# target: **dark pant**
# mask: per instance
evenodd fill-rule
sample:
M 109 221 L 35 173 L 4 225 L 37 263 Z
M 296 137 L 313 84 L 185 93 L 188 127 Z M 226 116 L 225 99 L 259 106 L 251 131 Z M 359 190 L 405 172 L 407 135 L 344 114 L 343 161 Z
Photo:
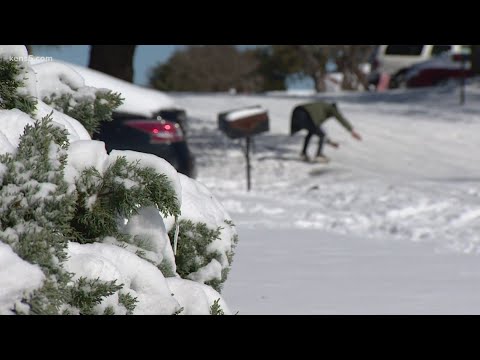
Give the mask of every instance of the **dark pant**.
M 317 152 L 317 156 L 321 155 L 325 138 L 325 134 L 323 130 L 319 127 L 315 127 L 317 128 L 313 131 L 310 130 L 307 135 L 306 135 L 302 152 L 303 155 L 306 155 L 308 145 L 309 145 L 310 140 L 313 135 L 317 135 L 319 138 L 319 140 Z
M 309 114 L 302 106 L 297 106 L 294 110 L 292 114 L 291 127 L 291 133 L 292 135 L 298 131 L 304 129 L 308 131 L 308 134 L 306 135 L 304 145 L 302 150 L 302 154 L 306 155 L 307 150 L 310 140 L 313 135 L 317 135 L 319 138 L 319 143 L 318 147 L 317 154 L 318 155 L 322 154 L 322 150 L 324 142 L 326 135 L 320 127 L 315 125 Z

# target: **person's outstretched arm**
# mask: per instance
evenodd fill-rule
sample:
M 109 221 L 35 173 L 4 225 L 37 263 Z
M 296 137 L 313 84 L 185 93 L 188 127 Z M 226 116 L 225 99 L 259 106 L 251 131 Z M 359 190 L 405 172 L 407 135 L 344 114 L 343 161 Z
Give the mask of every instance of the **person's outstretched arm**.
M 333 110 L 333 115 L 342 125 L 345 129 L 347 129 L 355 139 L 361 141 L 362 139 L 360 135 L 353 128 L 353 127 L 350 123 L 340 112 L 335 106 Z

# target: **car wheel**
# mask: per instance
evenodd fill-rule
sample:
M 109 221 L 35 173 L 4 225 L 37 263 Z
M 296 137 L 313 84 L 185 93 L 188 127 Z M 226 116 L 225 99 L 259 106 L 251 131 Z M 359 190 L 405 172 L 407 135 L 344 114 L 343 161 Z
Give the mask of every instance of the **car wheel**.
M 404 79 L 401 79 L 403 80 L 398 83 L 398 88 L 403 89 L 404 89 L 408 88 L 407 83 L 408 82 Z
M 392 77 L 390 81 L 390 88 L 406 88 L 406 78 L 405 78 L 407 71 L 407 69 L 401 69 L 403 70 L 399 70 L 396 74 L 395 73 Z

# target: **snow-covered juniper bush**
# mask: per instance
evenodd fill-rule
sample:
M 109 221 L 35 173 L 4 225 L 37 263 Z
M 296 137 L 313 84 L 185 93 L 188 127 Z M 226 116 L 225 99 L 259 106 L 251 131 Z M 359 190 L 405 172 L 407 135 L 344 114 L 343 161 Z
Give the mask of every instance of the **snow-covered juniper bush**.
M 82 279 L 72 282 L 72 275 L 64 270 L 62 264 L 66 259 L 66 248 L 74 233 L 71 223 L 74 218 L 78 192 L 64 181 L 64 168 L 66 163 L 68 143 L 66 131 L 53 125 L 49 116 L 35 122 L 34 126 L 27 125 L 22 136 L 16 153 L 1 155 L 0 162 L 3 167 L 0 192 L 0 240 L 10 245 L 21 258 L 33 264 L 38 264 L 46 276 L 45 285 L 21 301 L 29 307 L 22 306 L 17 312 L 37 314 L 83 313 L 90 314 L 94 304 L 99 303 L 103 297 L 107 296 L 121 288 L 113 282 L 89 281 Z M 85 291 L 86 284 L 89 290 Z
M 84 170 L 76 184 L 78 195 L 77 208 L 72 224 L 75 231 L 76 242 L 85 243 L 94 242 L 103 237 L 112 236 L 127 242 L 135 241 L 118 231 L 118 219 L 123 218 L 127 219 L 138 212 L 138 208 L 146 206 L 156 206 L 163 215 L 179 216 L 180 208 L 173 189 L 166 175 L 157 173 L 151 168 L 140 167 L 139 163 L 130 163 L 123 157 L 118 157 L 114 164 L 108 167 L 103 176 L 93 167 Z M 139 246 L 147 250 L 152 250 L 147 247 Z M 95 199 L 91 205 L 90 201 L 91 198 Z M 135 245 L 142 245 L 141 241 Z
M 231 240 L 233 246 L 231 251 L 226 252 L 226 262 L 218 250 L 209 249 L 209 245 L 220 237 L 222 228 L 220 227 L 213 229 L 205 223 L 195 223 L 190 220 L 181 219 L 179 223 L 180 228 L 178 241 L 176 258 L 177 272 L 182 278 L 190 278 L 195 279 L 192 275 L 214 261 L 218 262 L 222 266 L 221 277 L 204 282 L 209 286 L 213 287 L 216 291 L 221 292 L 223 284 L 226 280 L 233 260 L 234 253 L 233 249 L 238 241 L 238 237 L 236 233 Z M 174 232 L 173 228 L 169 234 L 173 247 Z M 232 221 L 225 220 L 225 225 L 230 227 L 234 226 Z
M 70 116 L 75 119 L 79 120 L 91 136 L 98 131 L 102 121 L 112 121 L 112 111 L 121 105 L 123 100 L 120 95 L 109 90 L 97 89 L 94 90 L 88 87 L 84 87 L 76 90 L 73 94 L 63 94 L 61 95 L 53 94 L 44 98 L 43 101 L 51 106 L 55 109 Z
M 0 58 L 0 109 L 11 109 L 16 108 L 28 114 L 33 114 L 36 104 L 36 99 L 28 94 L 22 94 L 18 91 L 23 85 L 23 70 L 22 65 L 17 62 L 7 60 Z
M 168 177 L 154 169 L 121 156 L 111 161 L 102 173 L 93 166 L 85 168 L 74 181 L 65 178 L 69 146 L 67 130 L 53 121 L 53 113 L 41 118 L 37 113 L 37 99 L 29 94 L 24 83 L 27 72 L 20 62 L 4 60 L 0 56 L 0 109 L 17 109 L 38 119 L 25 127 L 15 151 L 0 155 L 0 241 L 9 245 L 19 257 L 29 263 L 38 265 L 45 277 L 41 287 L 25 293 L 21 301 L 17 301 L 10 310 L 17 314 L 117 314 L 134 314 L 138 301 L 124 284 L 76 275 L 65 269 L 69 244 L 78 243 L 82 244 L 101 243 L 116 245 L 151 263 L 160 270 L 165 277 L 180 277 L 200 281 L 191 275 L 213 262 L 221 269 L 221 275 L 204 282 L 219 291 L 226 278 L 233 256 L 233 251 L 221 252 L 209 249 L 208 245 L 222 237 L 222 228 L 185 220 L 179 221 L 180 233 L 177 255 L 173 264 L 173 257 L 155 258 L 151 240 L 137 234 L 125 233 L 124 223 L 146 209 L 178 220 L 181 210 L 175 191 Z M 113 112 L 122 102 L 120 94 L 88 87 L 79 87 L 68 94 L 56 95 L 52 93 L 42 99 L 57 110 L 79 121 L 92 136 L 102 121 L 109 121 Z M 217 299 L 210 309 L 210 314 L 224 314 Z M 176 314 L 183 312 L 184 307 L 177 307 L 170 312 Z M 236 233 L 229 242 L 233 245 L 238 241 Z M 98 306 L 109 298 L 108 306 Z M 169 236 L 172 243 L 174 238 L 173 230 Z M 234 226 L 231 222 L 225 221 L 226 226 Z
M 30 313 L 43 314 L 75 313 L 92 314 L 94 305 L 99 304 L 103 298 L 121 289 L 121 284 L 81 278 L 72 283 L 72 276 L 63 269 L 62 264 L 66 259 L 65 251 L 69 240 L 85 243 L 99 242 L 106 236 L 115 236 L 126 241 L 131 238 L 117 230 L 117 218 L 130 218 L 140 206 L 154 205 L 163 213 L 175 216 L 179 214 L 179 206 L 171 187 L 164 174 L 159 174 L 150 168 L 142 168 L 137 164 L 128 162 L 123 158 L 118 158 L 102 177 L 91 169 L 85 170 L 75 187 L 69 186 L 64 177 L 68 143 L 66 131 L 53 125 L 49 116 L 31 126 L 27 125 L 16 153 L 0 155 L 2 170 L 0 196 L 0 239 L 9 245 L 23 259 L 40 266 L 47 277 L 45 285 L 23 301 L 30 306 Z M 118 299 L 130 313 L 134 308 L 134 299 L 125 294 Z M 132 181 L 136 181 L 139 185 L 127 188 L 122 181 L 128 177 Z M 96 200 L 90 208 L 86 205 L 85 199 L 96 194 Z

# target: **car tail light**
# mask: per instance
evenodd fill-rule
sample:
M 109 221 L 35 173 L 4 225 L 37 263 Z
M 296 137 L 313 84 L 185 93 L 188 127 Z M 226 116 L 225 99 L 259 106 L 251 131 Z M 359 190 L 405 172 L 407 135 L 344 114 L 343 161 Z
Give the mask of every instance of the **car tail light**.
M 455 62 L 467 62 L 470 58 L 469 54 L 457 53 L 452 55 L 452 60 Z
M 125 122 L 125 125 L 134 128 L 150 135 L 150 143 L 155 144 L 162 144 L 166 143 L 179 142 L 184 140 L 184 136 L 179 124 L 170 121 L 162 120 L 144 120 L 140 121 L 129 121 Z

